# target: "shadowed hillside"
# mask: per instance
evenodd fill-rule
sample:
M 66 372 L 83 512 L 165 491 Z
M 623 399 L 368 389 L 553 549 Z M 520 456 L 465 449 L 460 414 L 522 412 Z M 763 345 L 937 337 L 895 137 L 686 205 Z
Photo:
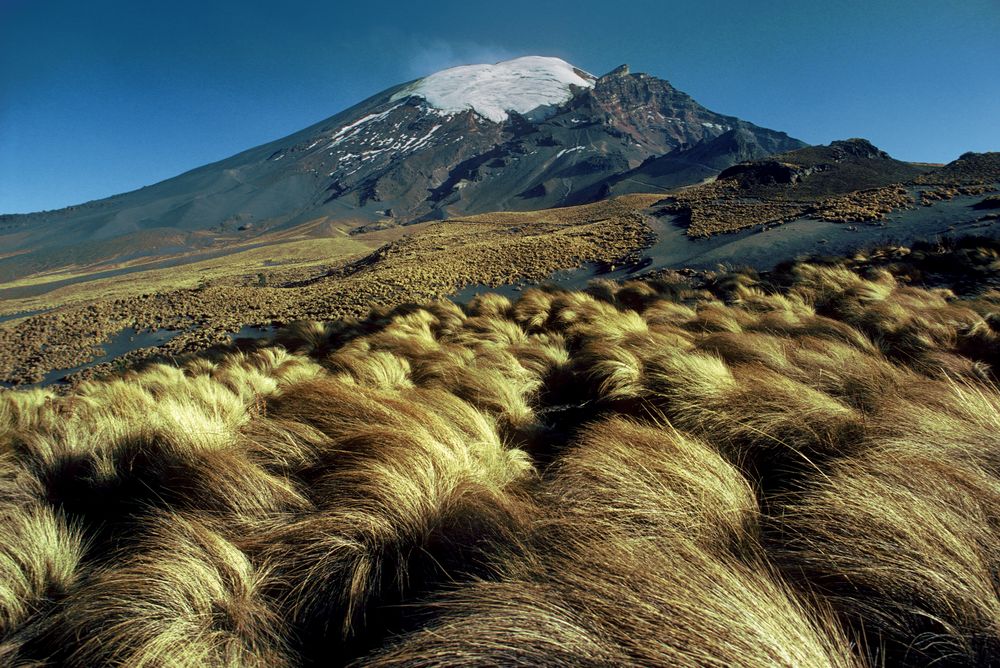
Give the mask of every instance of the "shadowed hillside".
M 293 323 L 270 341 L 246 342 L 83 385 L 64 398 L 45 390 L 0 392 L 0 513 L 7 538 L 0 547 L 0 664 L 42 666 L 548 665 L 723 666 L 988 665 L 1000 652 L 997 540 L 1000 523 L 1000 396 L 997 392 L 998 243 L 972 239 L 949 246 L 893 247 L 845 258 L 786 264 L 772 271 L 684 275 L 666 271 L 645 281 L 593 283 L 587 290 L 529 289 L 517 300 L 485 294 L 463 307 L 446 301 L 376 310 L 361 319 Z
M 729 168 L 748 161 L 754 161 L 784 150 L 773 138 L 761 137 L 741 128 L 728 131 L 713 139 L 705 141 L 688 148 L 648 158 L 638 167 L 622 174 L 608 178 L 594 192 L 594 196 L 614 195 L 637 192 L 656 192 L 667 191 L 713 178 Z M 796 155 L 796 151 L 786 155 Z

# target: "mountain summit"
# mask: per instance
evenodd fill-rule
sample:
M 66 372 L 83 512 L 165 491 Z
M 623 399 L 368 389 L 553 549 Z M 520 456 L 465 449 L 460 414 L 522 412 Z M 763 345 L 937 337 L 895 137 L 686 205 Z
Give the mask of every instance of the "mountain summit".
M 90 263 L 228 243 L 270 231 L 308 225 L 320 233 L 377 225 L 398 224 L 497 210 L 528 210 L 592 201 L 620 191 L 658 190 L 699 181 L 741 160 L 800 148 L 805 144 L 778 132 L 706 109 L 666 81 L 622 66 L 599 78 L 557 58 L 530 56 L 494 64 L 454 67 L 390 89 L 302 131 L 140 190 L 57 211 L 0 217 L 0 244 L 10 252 L 0 262 L 0 280 L 59 266 L 71 255 L 74 263 Z
M 457 113 L 470 109 L 485 118 L 495 122 L 503 122 L 509 118 L 509 112 L 514 111 L 532 120 L 538 120 L 552 114 L 557 106 L 571 100 L 576 88 L 592 88 L 597 78 L 558 58 L 530 56 L 502 62 L 492 65 L 470 65 L 455 67 L 433 74 L 410 85 L 392 96 L 391 100 L 404 99 L 411 96 L 423 98 L 429 106 L 445 113 Z

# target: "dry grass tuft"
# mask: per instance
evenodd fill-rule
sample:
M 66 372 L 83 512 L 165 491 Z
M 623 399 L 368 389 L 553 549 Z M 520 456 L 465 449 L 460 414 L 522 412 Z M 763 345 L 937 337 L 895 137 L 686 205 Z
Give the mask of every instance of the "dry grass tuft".
M 268 341 L 147 367 L 106 382 L 87 382 L 65 397 L 42 391 L 0 393 L 0 661 L 6 665 L 261 666 L 335 663 L 365 665 L 660 665 L 727 666 L 988 665 L 1000 655 L 1000 440 L 1000 394 L 997 390 L 1000 326 L 996 243 L 971 240 L 949 247 L 886 249 L 780 267 L 772 272 L 734 271 L 689 279 L 676 274 L 620 284 L 600 280 L 583 292 L 535 287 L 515 301 L 492 294 L 463 307 L 444 302 L 376 309 L 365 319 L 296 323 Z
M 242 551 L 204 523 L 171 513 L 149 518 L 142 542 L 131 554 L 114 564 L 91 574 L 64 600 L 59 629 L 52 639 L 54 648 L 65 648 L 67 666 L 116 665 L 151 666 L 294 666 L 295 658 L 287 646 L 286 622 L 261 593 L 266 574 L 257 569 Z

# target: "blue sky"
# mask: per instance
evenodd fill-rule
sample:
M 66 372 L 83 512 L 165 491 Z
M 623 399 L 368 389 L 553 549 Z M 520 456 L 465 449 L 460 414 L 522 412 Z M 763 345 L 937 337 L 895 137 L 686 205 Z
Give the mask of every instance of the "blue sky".
M 367 2 L 128 0 L 0 0 L 0 214 L 52 209 L 139 188 L 303 128 L 389 86 L 449 66 L 533 54 L 558 56 L 599 75 L 622 63 L 668 80 L 709 108 L 788 133 L 813 144 L 860 135 L 901 159 L 945 162 L 968 150 L 1000 150 L 1000 0 L 738 1 L 718 0 L 600 1 L 406 2 L 371 0 Z

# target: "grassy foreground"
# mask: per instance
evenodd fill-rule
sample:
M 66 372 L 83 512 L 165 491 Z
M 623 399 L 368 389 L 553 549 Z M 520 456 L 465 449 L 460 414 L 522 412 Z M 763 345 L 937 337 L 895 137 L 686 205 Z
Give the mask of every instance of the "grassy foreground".
M 41 391 L 0 393 L 0 659 L 3 665 L 135 666 L 464 665 L 986 665 L 1000 656 L 1000 396 L 996 389 L 1000 245 L 983 241 L 950 248 L 890 249 L 855 258 L 788 265 L 766 275 L 731 273 L 698 283 L 676 274 L 622 285 L 599 281 L 583 293 L 532 288 L 516 301 L 485 295 L 463 308 L 448 302 L 378 311 L 361 320 L 293 324 L 269 343 L 193 356 L 175 366 L 154 365 L 108 382 L 86 382 L 68 397 Z

